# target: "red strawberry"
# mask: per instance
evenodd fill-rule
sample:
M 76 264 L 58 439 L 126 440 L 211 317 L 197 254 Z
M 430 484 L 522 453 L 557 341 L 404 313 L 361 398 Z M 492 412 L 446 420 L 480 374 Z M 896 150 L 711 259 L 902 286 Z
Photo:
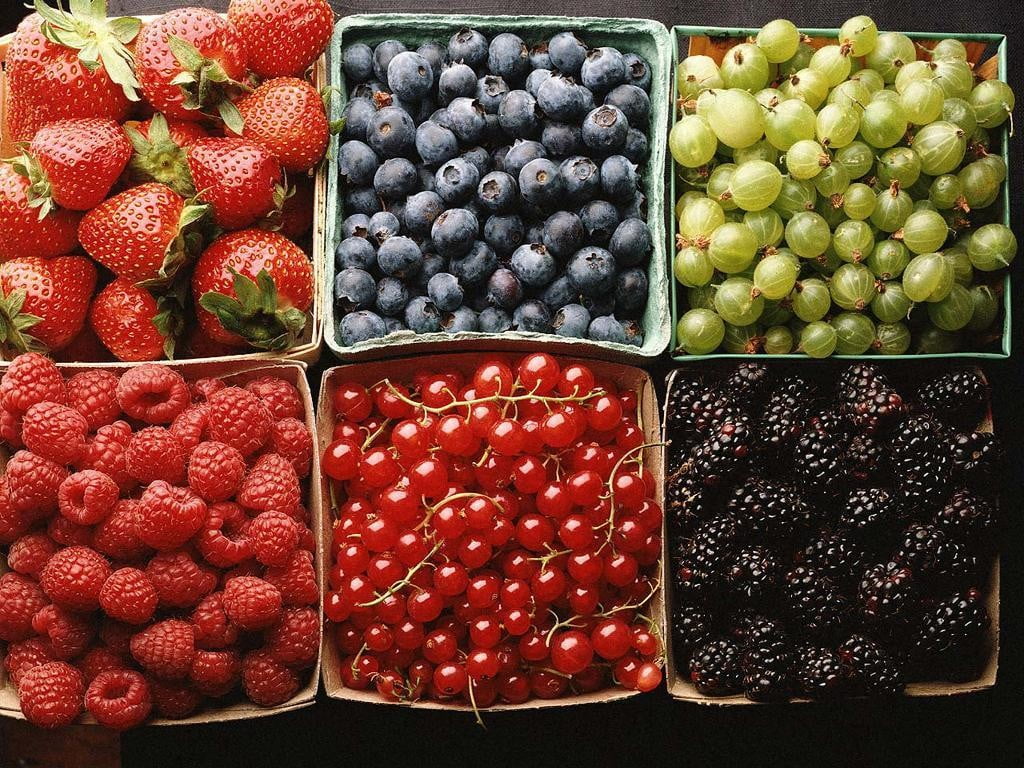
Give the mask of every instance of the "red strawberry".
M 166 184 L 184 197 L 192 197 L 195 193 L 186 161 L 185 150 L 198 140 L 210 135 L 201 124 L 175 119 L 167 120 L 162 114 L 158 113 L 146 121 L 125 123 L 125 130 L 131 142 L 134 152 L 129 162 L 127 176 L 130 183 L 137 184 L 154 181 Z
M 157 299 L 146 289 L 138 286 L 123 278 L 117 278 L 109 284 L 96 296 L 89 314 L 90 326 L 104 346 L 120 360 L 130 362 L 153 360 L 173 356 L 175 338 L 178 331 L 180 316 L 170 308 L 173 300 Z
M 241 34 L 247 46 L 250 69 L 261 78 L 301 75 L 322 53 L 331 36 L 334 19 L 332 10 L 326 0 L 231 0 L 228 10 L 228 19 Z
M 99 340 L 90 325 L 86 324 L 78 335 L 63 348 L 52 353 L 56 362 L 112 362 L 116 359 Z
M 323 100 L 311 83 L 295 78 L 278 78 L 265 82 L 237 105 L 244 122 L 243 137 L 261 144 L 277 157 L 285 171 L 305 171 L 317 164 L 324 155 L 329 135 L 329 127 Z
M 22 352 L 40 344 L 51 350 L 59 349 L 70 343 L 82 329 L 97 278 L 96 270 L 92 262 L 85 257 L 72 255 L 45 259 L 37 257 L 15 258 L 0 265 L 0 343 Z
M 314 189 L 312 179 L 305 176 L 299 176 L 289 190 L 284 201 L 281 211 L 279 232 L 292 240 L 299 241 L 312 227 L 314 216 Z
M 283 202 L 280 165 L 267 149 L 253 141 L 235 138 L 208 138 L 197 141 L 188 149 L 187 159 L 194 186 L 200 198 L 211 205 L 217 224 L 226 229 L 239 229 L 249 226 L 273 210 L 279 202 Z
M 64 210 L 51 212 L 48 216 L 40 219 L 38 210 L 30 205 L 28 194 L 31 181 L 16 171 L 11 162 L 0 162 L 0 238 L 0 262 L 19 256 L 29 256 L 47 258 L 62 255 L 74 250 L 78 243 L 78 229 L 81 213 Z
M 312 303 L 314 288 L 312 266 L 304 251 L 279 233 L 249 229 L 227 234 L 214 241 L 198 259 L 192 278 L 192 294 L 198 300 L 197 317 L 201 330 L 214 341 L 235 346 L 251 345 L 260 349 L 283 350 L 295 344 L 307 322 L 306 312 Z

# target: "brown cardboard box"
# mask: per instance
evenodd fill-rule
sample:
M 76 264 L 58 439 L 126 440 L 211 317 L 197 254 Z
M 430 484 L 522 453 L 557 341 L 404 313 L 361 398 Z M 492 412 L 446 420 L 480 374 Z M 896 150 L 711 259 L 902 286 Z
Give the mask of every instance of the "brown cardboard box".
M 406 384 L 417 370 L 472 372 L 484 356 L 491 357 L 494 353 L 465 352 L 427 356 L 422 359 L 401 359 L 341 366 L 328 369 L 323 376 L 318 407 L 317 422 L 321 454 L 330 442 L 335 420 L 332 393 L 339 382 L 352 381 L 369 386 L 389 376 Z M 598 378 L 607 378 L 624 389 L 632 389 L 638 393 L 638 417 L 647 442 L 656 442 L 660 437 L 659 414 L 653 383 L 648 373 L 638 368 L 620 364 L 555 356 L 561 364 L 579 362 L 589 366 Z M 382 704 L 397 704 L 420 709 L 464 709 L 464 707 L 425 701 L 413 703 L 386 701 L 374 691 L 358 691 L 344 688 L 339 670 L 340 657 L 329 624 L 322 638 L 321 668 L 326 694 L 332 698 Z M 484 711 L 528 709 L 614 701 L 634 696 L 639 692 L 610 687 L 602 691 L 552 700 L 533 699 L 521 705 L 496 704 Z M 330 545 L 333 519 L 328 478 L 321 476 L 321 497 L 323 502 L 321 538 L 327 551 L 324 573 L 330 569 Z M 644 461 L 658 482 L 655 497 L 659 505 L 663 505 L 664 452 L 660 446 L 644 450 Z M 659 588 L 650 603 L 653 616 L 660 626 L 665 626 L 663 594 Z M 507 360 L 516 361 L 524 355 L 513 353 L 496 355 Z

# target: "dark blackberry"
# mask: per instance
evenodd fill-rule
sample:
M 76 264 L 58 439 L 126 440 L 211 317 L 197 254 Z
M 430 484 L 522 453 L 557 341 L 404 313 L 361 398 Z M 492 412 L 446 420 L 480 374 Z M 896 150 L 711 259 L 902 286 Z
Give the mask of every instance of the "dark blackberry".
M 689 662 L 689 678 L 699 692 L 705 695 L 718 696 L 737 693 L 742 689 L 743 675 L 741 667 L 741 648 L 733 641 L 722 636 L 702 643 L 694 649 Z
M 730 617 L 728 623 L 730 636 L 743 646 L 759 644 L 775 639 L 784 638 L 786 634 L 783 624 L 779 619 L 767 617 L 754 609 L 749 608 L 740 610 Z
M 678 663 L 682 664 L 688 659 L 692 650 L 697 646 L 709 639 L 713 633 L 713 617 L 711 613 L 701 606 L 688 604 L 681 604 L 676 609 L 673 615 L 673 637 Z
M 806 695 L 817 698 L 829 697 L 842 692 L 847 682 L 847 673 L 837 653 L 829 648 L 813 646 L 805 646 L 798 651 L 795 669 L 795 678 L 799 691 Z
M 773 596 L 779 577 L 780 565 L 776 555 L 771 549 L 761 546 L 747 546 L 739 549 L 726 563 L 723 572 L 729 600 L 742 605 L 760 605 Z
M 702 520 L 708 518 L 711 513 L 711 499 L 714 494 L 714 489 L 709 489 L 698 476 L 678 470 L 668 476 L 666 483 L 666 515 L 680 531 L 688 532 Z
M 860 429 L 866 432 L 873 432 L 886 426 L 901 414 L 904 409 L 903 399 L 893 387 L 877 365 L 865 363 L 858 363 L 847 368 L 839 377 L 837 385 L 837 398 L 841 411 Z
M 669 429 L 685 432 L 691 428 L 690 413 L 693 403 L 709 388 L 698 379 L 680 372 L 677 373 L 667 394 L 666 409 L 666 424 Z
M 753 540 L 776 542 L 792 538 L 799 530 L 809 522 L 811 511 L 793 487 L 780 481 L 756 477 L 752 477 L 734 489 L 725 506 Z
M 694 447 L 683 467 L 684 471 L 701 478 L 706 486 L 716 486 L 739 473 L 747 464 L 750 447 L 751 432 L 749 418 L 745 416 L 727 418 L 713 430 L 710 435 Z
M 901 501 L 908 513 L 916 509 L 929 510 L 935 509 L 944 502 L 950 486 L 952 475 L 952 462 L 950 449 L 939 423 L 927 417 L 914 417 L 906 420 L 901 424 L 891 444 L 892 469 Z
M 792 694 L 794 680 L 793 675 L 796 658 L 792 647 L 786 638 L 774 638 L 748 646 L 744 653 L 741 664 L 743 672 L 743 684 L 745 695 L 755 701 L 777 700 L 787 698 Z
M 735 403 L 744 409 L 749 409 L 758 404 L 765 394 L 770 383 L 770 372 L 768 366 L 759 362 L 742 362 L 721 382 L 720 389 L 730 395 Z
M 915 398 L 917 402 L 925 411 L 950 424 L 972 427 L 976 425 L 984 415 L 988 403 L 989 387 L 976 369 L 964 369 L 946 373 L 922 385 L 918 390 Z
M 851 607 L 849 600 L 831 580 L 816 570 L 802 566 L 798 566 L 787 574 L 783 582 L 782 591 L 782 602 L 793 620 L 790 625 L 793 630 L 812 635 L 831 635 L 841 630 L 850 619 Z
M 785 379 L 773 390 L 765 403 L 763 413 L 757 425 L 754 446 L 758 458 L 763 465 L 780 473 L 787 471 L 791 463 L 795 444 L 802 432 L 808 415 L 814 403 L 815 388 L 802 378 L 794 376 Z
M 811 418 L 797 442 L 793 453 L 793 470 L 799 484 L 807 494 L 825 498 L 837 496 L 846 485 L 846 467 L 843 459 L 848 439 L 845 426 L 839 416 L 826 413 Z
M 1000 439 L 990 432 L 961 432 L 954 437 L 952 447 L 954 472 L 961 482 L 972 488 L 990 493 L 1001 485 L 1005 460 L 1004 448 Z
M 907 566 L 893 562 L 872 565 L 863 573 L 858 588 L 858 601 L 861 614 L 866 621 L 873 623 L 905 621 L 917 603 L 918 591 L 913 572 Z
M 867 565 L 867 552 L 859 543 L 845 533 L 825 531 L 821 533 L 809 542 L 800 554 L 802 564 L 821 573 L 842 588 L 854 586 Z
M 838 648 L 838 654 L 843 664 L 849 671 L 851 680 L 866 693 L 872 695 L 896 695 L 904 689 L 904 675 L 902 666 L 896 657 L 883 646 L 866 635 L 853 634 Z
M 985 543 L 993 531 L 996 523 L 996 511 L 994 505 L 987 500 L 978 496 L 966 489 L 961 489 L 954 492 L 944 506 L 935 513 L 932 522 L 950 538 L 970 543 Z
M 971 589 L 945 599 L 922 613 L 914 636 L 912 653 L 916 664 L 926 673 L 930 670 L 939 670 L 946 675 L 975 667 L 983 649 L 990 624 L 990 618 L 977 590 Z
M 844 456 L 845 471 L 852 484 L 863 486 L 877 486 L 884 483 L 888 476 L 888 468 L 886 452 L 881 444 L 871 436 L 865 435 L 854 435 L 847 444 Z
M 675 566 L 675 582 L 680 598 L 690 602 L 708 599 L 721 585 L 721 575 L 723 564 L 733 551 L 739 538 L 739 528 L 729 515 L 719 515 L 697 527 L 692 535 L 680 543 L 678 560 Z
M 859 537 L 872 535 L 891 527 L 899 521 L 899 505 L 893 493 L 885 488 L 859 488 L 851 490 L 839 511 L 838 522 L 841 527 L 852 532 Z

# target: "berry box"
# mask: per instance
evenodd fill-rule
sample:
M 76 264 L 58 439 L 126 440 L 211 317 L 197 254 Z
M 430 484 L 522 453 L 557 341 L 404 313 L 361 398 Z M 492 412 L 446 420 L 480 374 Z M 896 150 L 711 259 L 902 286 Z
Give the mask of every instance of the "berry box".
M 669 338 L 669 314 L 664 246 L 664 185 L 665 127 L 670 113 L 666 97 L 669 85 L 670 54 L 667 32 L 659 22 L 638 19 L 571 18 L 552 16 L 519 16 L 374 14 L 346 16 L 338 21 L 331 47 L 330 85 L 342 95 L 334 100 L 332 119 L 340 118 L 350 97 L 341 58 L 346 47 L 358 43 L 374 45 L 388 39 L 398 40 L 412 47 L 429 42 L 445 43 L 455 32 L 471 28 L 489 37 L 505 32 L 516 33 L 530 46 L 566 30 L 575 30 L 589 46 L 612 46 L 641 56 L 650 64 L 650 114 L 646 128 L 649 150 L 638 171 L 642 178 L 641 189 L 647 200 L 645 218 L 653 241 L 647 268 L 647 304 L 642 316 L 633 325 L 643 327 L 643 342 L 641 347 L 615 341 L 600 341 L 538 332 L 510 330 L 500 333 L 473 331 L 415 333 L 405 329 L 347 346 L 340 341 L 341 317 L 336 310 L 333 294 L 336 273 L 334 251 L 344 237 L 340 228 L 347 215 L 343 208 L 344 191 L 339 178 L 338 150 L 342 143 L 337 134 L 332 139 L 330 149 L 331 164 L 327 177 L 327 238 L 323 304 L 327 346 L 341 361 L 358 361 L 427 351 L 505 349 L 509 350 L 546 349 L 553 352 L 614 359 L 624 362 L 653 358 L 663 351 Z

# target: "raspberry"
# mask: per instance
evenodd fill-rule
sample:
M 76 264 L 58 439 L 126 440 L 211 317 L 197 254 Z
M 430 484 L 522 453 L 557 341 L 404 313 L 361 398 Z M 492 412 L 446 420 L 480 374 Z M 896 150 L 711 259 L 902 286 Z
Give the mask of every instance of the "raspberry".
M 190 404 L 190 396 L 187 384 L 179 373 L 163 365 L 148 363 L 129 368 L 121 377 L 117 385 L 116 396 L 121 409 L 130 417 L 151 424 L 168 424 Z
M 136 516 L 137 535 L 143 542 L 157 550 L 172 550 L 180 547 L 199 531 L 206 517 L 206 504 L 188 488 L 173 486 L 159 480 L 150 484 L 141 496 L 139 512 Z
M 241 576 L 252 576 L 261 577 L 267 569 L 258 562 L 254 557 L 222 573 L 221 580 L 222 587 L 233 578 Z
M 241 659 L 236 651 L 197 650 L 193 659 L 190 675 L 190 679 L 197 689 L 206 696 L 215 697 L 223 696 L 233 690 L 240 680 L 241 676 Z
M 196 538 L 196 547 L 207 562 L 219 568 L 230 568 L 252 557 L 252 546 L 247 532 L 250 521 L 239 505 L 230 502 L 209 505 L 207 518 L 201 531 Z
M 130 624 L 143 624 L 153 616 L 158 602 L 157 590 L 147 574 L 138 569 L 127 567 L 116 571 L 109 576 L 100 591 L 99 600 L 102 609 L 110 618 Z
M 199 402 L 205 402 L 214 393 L 222 389 L 226 386 L 222 379 L 211 377 L 204 377 L 193 381 L 190 385 L 190 390 L 194 401 Z
M 34 637 L 21 642 L 10 643 L 7 648 L 7 652 L 3 660 L 3 666 L 13 683 L 17 686 L 23 674 L 32 668 L 48 662 L 56 660 L 53 650 L 48 641 L 39 637 Z
M 189 672 L 194 652 L 194 634 L 192 626 L 188 622 L 176 619 L 167 619 L 151 626 L 134 636 L 130 643 L 131 654 L 140 665 L 147 671 L 158 677 L 171 680 L 184 678 Z
M 97 470 L 83 470 L 70 475 L 63 481 L 58 490 L 58 504 L 61 514 L 71 521 L 80 525 L 96 525 L 107 517 L 113 509 L 119 498 L 120 492 L 118 485 L 110 476 Z
M 50 518 L 47 524 L 47 534 L 58 544 L 64 547 L 77 546 L 91 546 L 92 531 L 90 527 L 77 524 L 62 516 L 58 515 Z
M 170 427 L 170 431 L 179 441 L 186 453 L 190 452 L 206 438 L 209 410 L 209 406 L 204 403 L 188 408 L 176 417 Z
M 99 605 L 99 593 L 104 583 L 111 573 L 110 563 L 103 556 L 91 548 L 84 546 L 72 546 L 60 550 L 51 557 L 41 571 L 40 583 L 49 598 L 58 606 L 75 611 L 94 611 Z
M 304 478 L 309 475 L 312 459 L 313 446 L 311 434 L 303 422 L 294 418 L 285 418 L 274 423 L 271 432 L 270 445 L 273 451 L 289 460 L 292 464 L 299 478 Z
M 67 611 L 51 604 L 40 609 L 32 619 L 32 627 L 38 633 L 47 637 L 57 659 L 68 660 L 81 654 L 87 648 L 95 633 L 95 629 L 91 621 L 84 616 Z
M 58 490 L 60 485 L 67 476 L 67 472 L 62 466 L 26 450 L 20 450 L 11 458 L 6 467 L 6 477 L 10 499 L 15 509 L 26 514 L 30 521 L 41 519 L 58 510 Z
M 163 553 L 154 556 L 146 567 L 145 572 L 155 589 L 161 607 L 172 608 L 189 608 L 195 605 L 206 595 L 213 591 L 217 585 L 217 577 L 213 572 L 198 565 L 187 551 L 180 550 L 175 552 Z
M 144 485 L 161 480 L 173 485 L 182 484 L 185 479 L 186 454 L 179 440 L 165 427 L 151 426 L 136 432 L 128 443 L 126 457 L 126 469 L 131 476 Z
M 116 653 L 107 646 L 99 645 L 94 645 L 76 661 L 76 665 L 83 675 L 86 685 L 90 683 L 101 673 L 112 670 L 123 670 L 128 668 L 128 659 Z
M 214 503 L 228 500 L 238 491 L 247 470 L 245 459 L 237 449 L 223 443 L 208 441 L 200 444 L 190 453 L 188 471 L 188 484 L 207 502 Z
M 0 640 L 11 642 L 25 640 L 34 633 L 32 621 L 34 615 L 48 603 L 47 599 L 41 587 L 30 579 L 15 573 L 6 573 L 0 577 Z
M 146 720 L 153 706 L 148 683 L 140 672 L 126 670 L 111 670 L 100 673 L 89 685 L 85 695 L 85 707 L 100 725 L 116 730 L 125 730 L 139 725 Z
M 286 666 L 300 669 L 312 666 L 316 660 L 320 644 L 320 619 L 316 610 L 309 608 L 286 608 L 283 613 L 281 620 L 267 631 L 265 637 L 265 649 L 275 661 Z
M 82 675 L 76 668 L 65 662 L 55 661 L 39 665 L 25 672 L 21 677 L 18 688 L 21 709 L 27 720 L 34 725 L 45 728 L 55 728 L 72 723 L 81 713 L 84 689 Z
M 203 699 L 202 695 L 189 684 L 180 682 L 170 682 L 147 676 L 151 696 L 155 710 L 162 717 L 173 719 L 181 719 L 189 716 L 199 707 Z
M 284 604 L 288 606 L 303 606 L 316 604 L 319 597 L 316 575 L 313 564 L 313 556 L 311 552 L 300 550 L 296 550 L 292 555 L 288 564 L 279 568 L 273 567 L 267 568 L 264 579 L 278 588 L 282 596 Z
M 265 376 L 249 382 L 245 385 L 245 389 L 256 395 L 263 403 L 270 412 L 275 420 L 290 418 L 300 419 L 304 416 L 305 410 L 300 393 L 293 385 L 282 379 L 270 376 Z
M 0 382 L 0 406 L 13 415 L 23 415 L 32 405 L 45 401 L 63 403 L 67 401 L 66 388 L 61 372 L 53 361 L 37 353 L 28 353 L 17 356 L 9 365 Z
M 309 552 L 314 552 L 316 548 L 316 539 L 312 530 L 305 524 L 300 524 L 299 548 L 300 548 Z M 300 507 L 303 514 L 305 514 L 305 507 Z
M 14 571 L 38 579 L 41 569 L 58 548 L 57 544 L 45 533 L 38 532 L 23 535 L 12 543 L 7 555 L 7 564 Z
M 230 620 L 244 630 L 251 631 L 262 629 L 274 624 L 281 615 L 282 598 L 278 589 L 263 579 L 253 576 L 240 576 L 228 580 L 223 591 L 223 603 L 225 611 Z
M 7 443 L 11 448 L 18 449 L 23 448 L 23 443 L 21 439 L 21 432 L 22 418 L 20 414 L 15 414 L 1 407 L 0 408 L 0 439 Z
M 108 618 L 101 622 L 98 634 L 101 641 L 113 652 L 126 658 L 130 656 L 130 640 L 139 630 L 137 626 L 125 624 Z
M 301 502 L 301 487 L 294 468 L 288 460 L 277 454 L 265 454 L 259 458 L 244 480 L 237 496 L 237 501 L 244 507 L 257 511 L 278 510 L 291 514 Z
M 24 414 L 22 425 L 22 439 L 29 450 L 42 457 L 58 464 L 65 465 L 75 462 L 85 450 L 88 422 L 79 412 L 66 405 L 45 401 L 30 407 Z
M 213 394 L 209 400 L 209 414 L 208 431 L 211 438 L 235 447 L 246 456 L 256 453 L 266 442 L 269 436 L 272 423 L 272 418 L 270 412 L 260 399 L 250 391 L 235 387 L 228 387 Z
M 101 427 L 87 446 L 76 466 L 79 470 L 92 469 L 106 473 L 115 481 L 123 494 L 129 493 L 137 486 L 137 482 L 128 474 L 126 461 L 127 447 L 133 433 L 130 425 L 123 421 L 119 421 Z
M 286 513 L 275 510 L 270 510 L 261 513 L 253 519 L 248 529 L 248 535 L 252 545 L 253 554 L 262 564 L 270 566 L 283 566 L 289 562 L 292 554 L 298 547 L 300 530 L 296 522 Z
M 266 651 L 253 651 L 245 655 L 242 664 L 242 682 L 245 693 L 257 705 L 267 707 L 276 706 L 285 702 L 298 692 L 300 683 L 295 672 L 273 660 Z
M 232 645 L 236 642 L 238 635 L 238 629 L 231 624 L 224 610 L 221 592 L 214 592 L 202 599 L 192 612 L 191 618 L 194 628 L 195 643 L 197 647 L 205 649 L 217 649 Z
M 27 531 L 31 524 L 30 519 L 13 505 L 10 494 L 6 476 L 0 476 L 0 544 L 7 544 L 13 542 Z
M 110 424 L 119 418 L 122 412 L 116 396 L 118 378 L 108 370 L 98 369 L 75 374 L 66 383 L 68 405 L 80 413 L 87 421 L 89 431 L 94 432 L 104 425 Z
M 136 518 L 141 506 L 139 500 L 129 499 L 121 499 L 115 505 L 110 515 L 93 529 L 92 546 L 98 551 L 116 560 L 129 561 L 140 560 L 151 550 L 138 536 Z

